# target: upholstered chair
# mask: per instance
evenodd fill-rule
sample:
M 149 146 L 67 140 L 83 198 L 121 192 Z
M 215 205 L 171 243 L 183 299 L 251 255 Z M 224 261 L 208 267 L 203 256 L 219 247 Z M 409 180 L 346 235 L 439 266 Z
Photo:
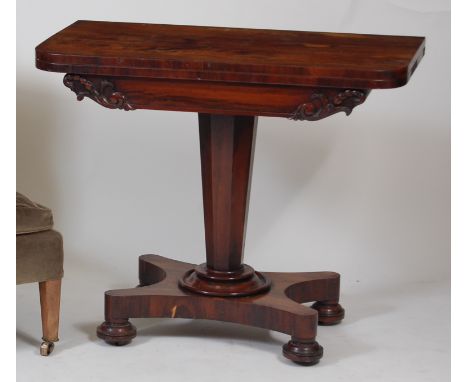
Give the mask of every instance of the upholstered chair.
M 43 339 L 40 349 L 40 354 L 46 356 L 53 352 L 54 342 L 58 341 L 61 280 L 63 276 L 63 247 L 61 234 L 56 231 L 52 230 L 53 222 L 53 217 L 50 209 L 34 202 L 18 192 L 16 198 L 16 276 L 17 284 L 38 282 L 39 286 Z

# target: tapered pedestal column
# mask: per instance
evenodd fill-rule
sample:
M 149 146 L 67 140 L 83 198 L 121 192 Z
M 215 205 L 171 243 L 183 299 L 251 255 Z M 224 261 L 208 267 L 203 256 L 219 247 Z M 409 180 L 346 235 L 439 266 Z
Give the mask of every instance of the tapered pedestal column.
M 206 262 L 187 272 L 180 280 L 181 287 L 192 292 L 215 296 L 245 296 L 268 291 L 271 282 L 261 274 L 242 262 L 249 200 L 251 172 L 254 154 L 257 117 L 199 114 L 199 128 L 203 193 L 206 251 Z

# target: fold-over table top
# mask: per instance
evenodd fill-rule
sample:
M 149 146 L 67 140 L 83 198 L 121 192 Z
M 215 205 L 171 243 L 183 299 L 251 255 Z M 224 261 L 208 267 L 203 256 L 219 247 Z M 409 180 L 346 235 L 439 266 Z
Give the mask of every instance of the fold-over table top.
M 398 87 L 407 83 L 424 53 L 425 38 L 418 37 L 290 31 L 170 25 L 90 21 L 77 21 L 40 44 L 36 49 L 36 66 L 40 69 L 57 72 L 124 77 L 140 77 L 229 82 L 249 84 L 274 84 L 308 86 L 365 88 L 369 89 Z

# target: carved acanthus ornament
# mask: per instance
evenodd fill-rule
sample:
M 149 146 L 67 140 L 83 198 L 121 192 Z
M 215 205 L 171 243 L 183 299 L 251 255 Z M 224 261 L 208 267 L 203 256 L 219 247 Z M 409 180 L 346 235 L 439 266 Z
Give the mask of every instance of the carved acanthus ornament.
M 115 86 L 111 81 L 100 78 L 89 80 L 79 75 L 71 74 L 65 74 L 63 81 L 64 85 L 71 89 L 77 96 L 77 98 L 80 102 L 85 96 L 93 100 L 102 106 L 113 109 L 134 110 L 134 108 L 129 104 L 125 95 L 119 92 L 115 91 Z
M 321 92 L 313 93 L 310 98 L 309 102 L 299 105 L 289 118 L 295 120 L 303 120 L 314 121 L 319 120 L 339 112 L 345 112 L 347 116 L 352 112 L 353 108 L 364 102 L 370 90 L 354 90 L 350 89 L 344 90 L 328 89 Z

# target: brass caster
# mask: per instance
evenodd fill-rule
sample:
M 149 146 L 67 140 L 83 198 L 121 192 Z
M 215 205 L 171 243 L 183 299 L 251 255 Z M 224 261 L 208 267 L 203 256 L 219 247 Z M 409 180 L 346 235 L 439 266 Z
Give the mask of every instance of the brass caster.
M 54 348 L 54 344 L 53 342 L 45 341 L 41 343 L 40 350 L 40 354 L 43 356 L 47 356 L 51 354 Z

